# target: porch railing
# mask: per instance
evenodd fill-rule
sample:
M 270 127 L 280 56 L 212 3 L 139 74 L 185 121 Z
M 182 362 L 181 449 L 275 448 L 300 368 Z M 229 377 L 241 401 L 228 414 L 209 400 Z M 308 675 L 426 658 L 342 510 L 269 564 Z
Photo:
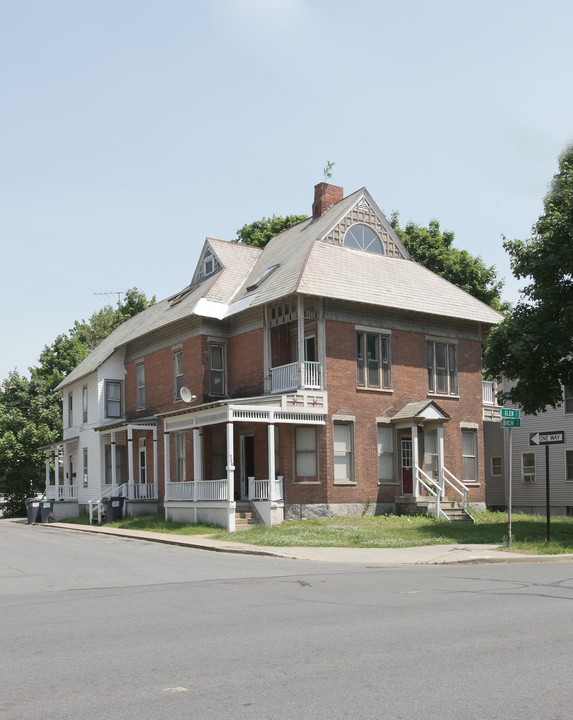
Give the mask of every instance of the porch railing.
M 203 501 L 226 501 L 228 498 L 228 483 L 227 479 L 222 479 L 218 480 L 205 480 L 181 482 L 170 482 L 166 484 L 165 501 L 190 501 L 194 502 Z
M 299 362 L 295 362 L 280 366 L 271 369 L 271 393 L 277 393 L 295 390 L 299 389 Z M 306 361 L 304 364 L 304 389 L 320 389 L 321 385 L 321 371 L 319 362 L 314 362 Z
M 55 486 L 51 485 L 46 487 L 45 495 L 48 500 L 75 500 L 78 498 L 77 485 L 61 485 Z
M 127 485 L 127 498 L 130 500 L 158 500 L 154 483 L 133 483 Z
M 283 476 L 277 476 L 274 480 L 264 479 L 256 479 L 253 477 L 248 477 L 248 500 L 275 501 L 280 501 L 284 499 L 283 490 Z
M 441 483 L 427 475 L 420 467 L 416 467 L 416 484 L 415 495 L 420 485 L 424 487 L 431 496 L 435 498 L 436 508 L 435 514 L 438 517 L 448 518 L 439 505 L 446 494 L 446 486 L 459 496 L 459 501 L 462 508 L 473 521 L 476 522 L 468 511 L 467 507 L 468 487 L 444 466 L 442 469 L 442 474 Z

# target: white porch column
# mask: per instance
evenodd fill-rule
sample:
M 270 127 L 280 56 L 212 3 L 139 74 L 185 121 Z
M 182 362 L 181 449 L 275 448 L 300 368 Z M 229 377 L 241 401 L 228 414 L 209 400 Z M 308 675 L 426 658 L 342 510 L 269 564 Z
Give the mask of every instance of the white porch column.
M 227 424 L 227 471 L 228 493 L 228 508 L 227 529 L 231 532 L 235 532 L 235 511 L 236 505 L 234 499 L 234 473 L 235 469 L 234 460 L 234 425 L 232 420 L 228 419 Z
M 111 436 L 111 475 L 112 485 L 115 490 L 117 485 L 117 481 L 116 452 L 116 433 L 112 431 Z
M 275 484 L 276 480 L 275 475 L 275 434 L 274 411 L 270 410 L 269 413 L 268 436 L 268 468 L 269 490 L 270 499 L 272 502 L 275 498 Z
M 45 454 L 45 476 L 46 494 L 48 489 L 50 485 L 50 451 L 46 451 Z
M 127 442 L 128 464 L 128 495 L 129 493 L 129 489 L 134 483 L 134 469 L 133 446 L 133 429 L 131 425 L 128 425 L 127 432 Z
M 199 481 L 203 479 L 203 450 L 202 439 L 203 437 L 201 428 L 193 428 L 193 471 L 194 481 Z
M 155 426 L 152 431 L 153 435 L 153 468 L 154 496 L 155 499 L 159 499 L 158 490 L 158 442 L 157 427 Z
M 444 466 L 444 427 L 441 423 L 438 429 L 438 477 L 440 488 L 440 492 L 442 499 L 445 495 Z
M 298 332 L 298 352 L 299 374 L 299 389 L 305 388 L 305 356 L 304 333 L 304 297 L 300 293 L 297 297 L 297 310 Z
M 170 434 L 168 430 L 164 430 L 164 481 L 165 485 L 164 494 L 164 499 L 167 500 L 169 499 L 168 492 L 168 486 L 171 481 L 170 478 Z
M 418 438 L 418 427 L 416 423 L 412 427 L 412 454 L 413 476 L 413 491 L 414 497 L 418 497 L 419 491 L 418 474 L 417 469 L 419 465 Z

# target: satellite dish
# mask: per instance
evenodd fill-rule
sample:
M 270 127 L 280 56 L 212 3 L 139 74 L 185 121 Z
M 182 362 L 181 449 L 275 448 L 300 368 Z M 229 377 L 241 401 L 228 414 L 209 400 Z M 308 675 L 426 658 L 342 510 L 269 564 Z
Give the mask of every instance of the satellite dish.
M 183 386 L 182 388 L 181 386 L 180 394 L 181 398 L 184 402 L 189 403 L 196 398 L 187 387 Z

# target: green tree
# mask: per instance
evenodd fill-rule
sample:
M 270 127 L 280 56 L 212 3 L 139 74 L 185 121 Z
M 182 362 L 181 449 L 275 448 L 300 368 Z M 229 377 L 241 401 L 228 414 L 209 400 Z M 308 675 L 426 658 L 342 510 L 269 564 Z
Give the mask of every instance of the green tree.
M 285 217 L 272 215 L 272 218 L 263 217 L 261 220 L 245 225 L 237 231 L 237 236 L 234 240 L 234 242 L 250 245 L 256 247 L 263 248 L 274 236 L 306 219 L 307 215 L 289 215 Z
M 40 356 L 38 365 L 30 369 L 30 380 L 13 371 L 3 383 L 0 395 L 0 477 L 5 476 L 3 492 L 6 500 L 4 512 L 8 515 L 17 515 L 25 512 L 24 499 L 42 489 L 44 482 L 45 455 L 37 448 L 55 442 L 62 435 L 61 394 L 53 390 L 89 353 L 100 342 L 123 322 L 155 302 L 155 296 L 150 301 L 136 287 L 127 291 L 125 300 L 117 309 L 107 306 L 92 315 L 88 321 L 76 321 L 69 334 L 60 334 L 51 345 L 45 347 Z
M 544 213 L 533 227 L 531 239 L 505 241 L 504 246 L 511 258 L 512 272 L 516 278 L 529 281 L 522 291 L 517 305 L 501 324 L 491 331 L 484 355 L 484 366 L 489 375 L 514 381 L 503 398 L 517 404 L 528 414 L 543 412 L 548 406 L 555 407 L 562 402 L 562 385 L 573 388 L 573 145 L 559 157 L 558 171 L 544 200 Z
M 400 229 L 398 213 L 391 215 L 391 224 L 413 259 L 434 272 L 500 312 L 508 312 L 509 304 L 501 300 L 503 281 L 498 278 L 495 266 L 486 266 L 480 256 L 474 256 L 465 250 L 461 250 L 453 246 L 454 233 L 450 231 L 441 231 L 439 221 L 435 219 L 431 220 L 427 228 L 412 222 L 408 223 L 404 229 Z

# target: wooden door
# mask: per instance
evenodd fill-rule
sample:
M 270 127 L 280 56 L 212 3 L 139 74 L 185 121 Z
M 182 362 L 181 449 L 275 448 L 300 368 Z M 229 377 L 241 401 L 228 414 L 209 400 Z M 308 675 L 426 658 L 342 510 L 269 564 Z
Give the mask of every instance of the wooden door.
M 402 492 L 406 495 L 411 495 L 413 492 L 413 480 L 412 457 L 412 438 L 402 438 L 401 443 L 401 462 L 402 484 Z

